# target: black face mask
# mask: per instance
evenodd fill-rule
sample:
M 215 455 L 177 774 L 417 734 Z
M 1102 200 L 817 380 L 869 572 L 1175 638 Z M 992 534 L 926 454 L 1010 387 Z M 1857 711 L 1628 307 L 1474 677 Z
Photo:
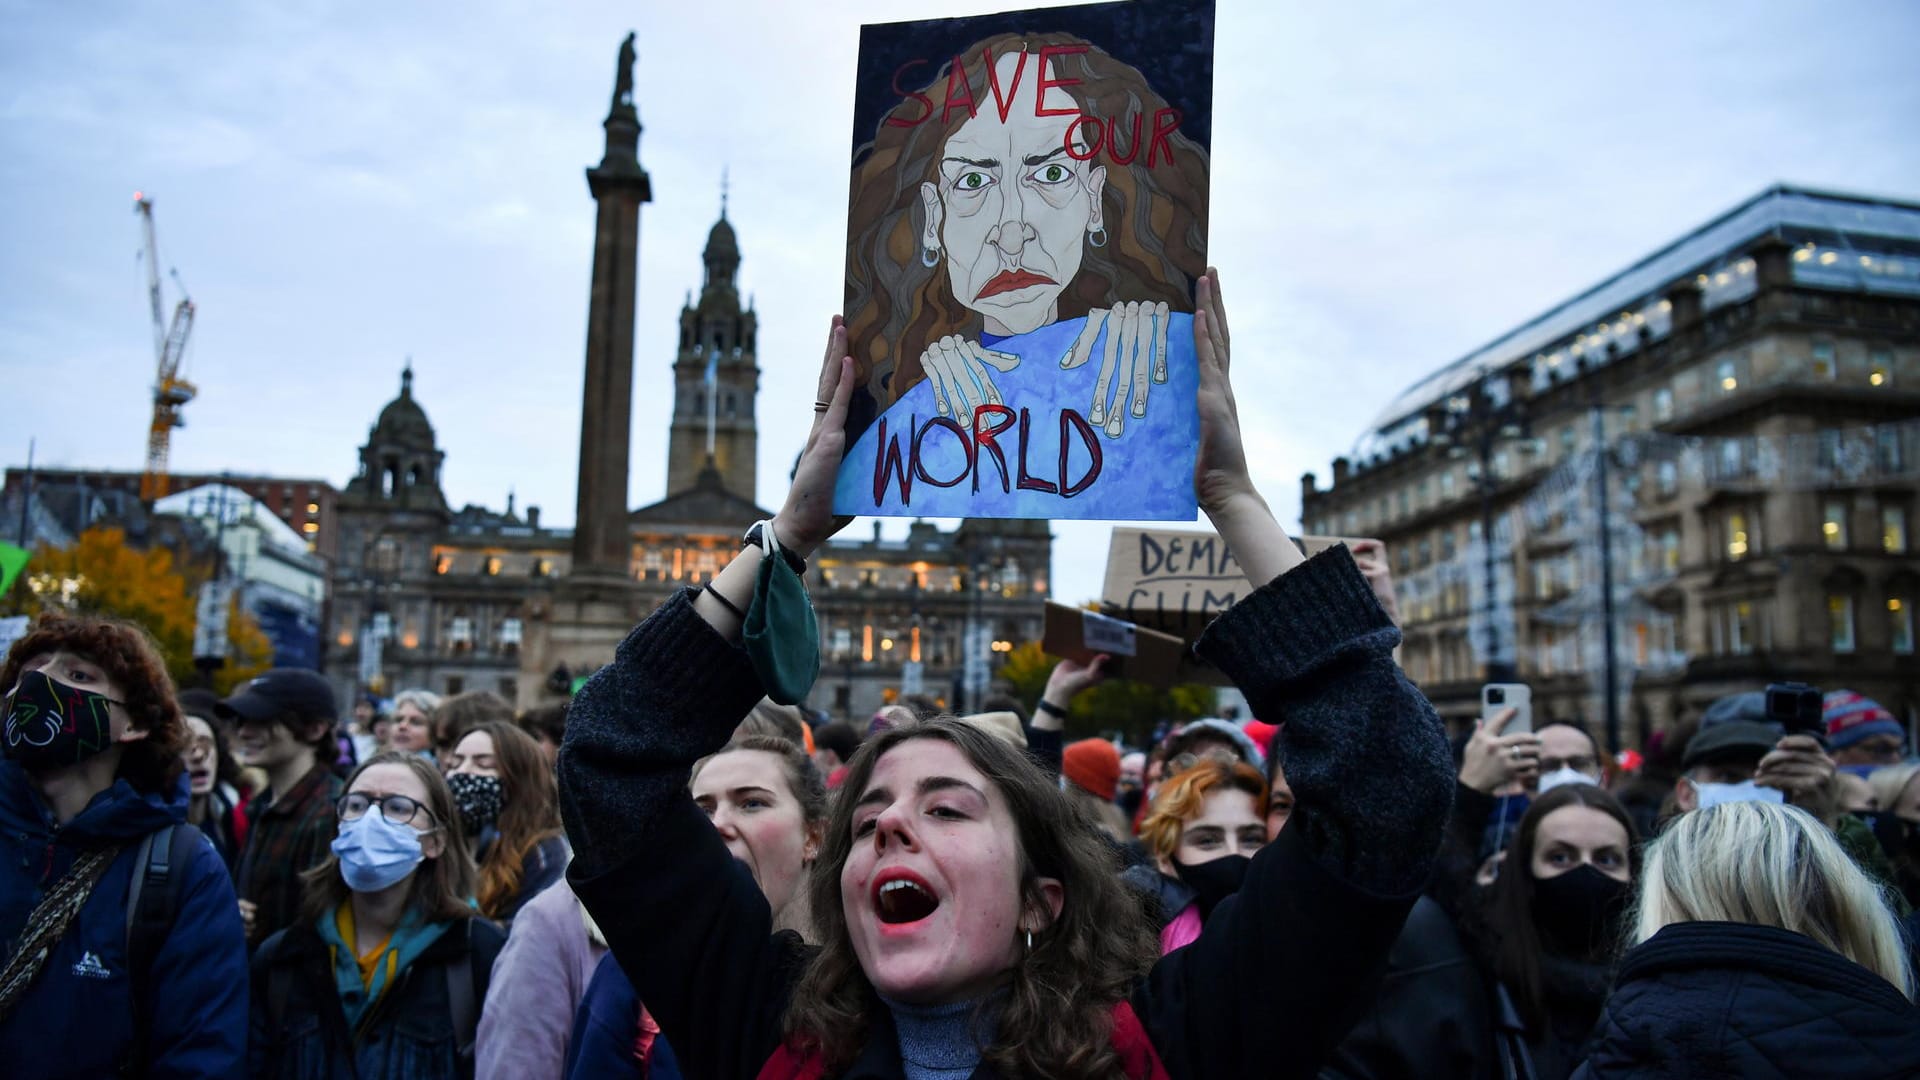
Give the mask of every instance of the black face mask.
M 503 805 L 503 785 L 500 777 L 466 773 L 457 773 L 448 777 L 448 783 L 462 816 L 462 821 L 469 839 L 477 838 L 487 827 L 496 824 Z
M 1195 891 L 1198 908 L 1203 921 L 1209 917 L 1218 903 L 1237 892 L 1243 882 L 1250 864 L 1250 856 L 1230 855 L 1198 864 L 1185 864 L 1176 859 L 1171 860 L 1179 879 Z
M 110 707 L 118 703 L 101 694 L 66 685 L 37 670 L 23 674 L 8 704 L 3 737 L 5 755 L 32 769 L 50 769 L 72 766 L 104 752 L 113 746 Z
M 1535 880 L 1531 909 L 1534 922 L 1544 942 L 1551 950 L 1574 956 L 1591 956 L 1612 945 L 1632 887 L 1629 883 L 1612 878 L 1591 865 L 1582 866 L 1554 877 Z

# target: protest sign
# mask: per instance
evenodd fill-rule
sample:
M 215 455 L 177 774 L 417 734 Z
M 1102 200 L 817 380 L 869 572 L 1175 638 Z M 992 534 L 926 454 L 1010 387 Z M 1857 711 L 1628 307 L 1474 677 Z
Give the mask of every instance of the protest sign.
M 1192 473 L 1198 438 L 1192 320 L 1194 285 L 1206 267 L 1214 0 L 1167 0 L 1156 3 L 1110 3 L 863 27 L 858 55 L 844 311 L 856 378 L 833 510 L 850 515 L 1193 520 Z
M 1160 687 L 1172 686 L 1182 668 L 1186 645 L 1174 636 L 1146 629 L 1100 613 L 1049 602 L 1044 608 L 1042 650 L 1047 654 L 1084 663 L 1103 653 L 1110 657 L 1104 668 L 1107 674 Z
M 1102 611 L 1138 625 L 1174 635 L 1190 645 L 1212 620 L 1248 594 L 1252 587 L 1224 540 L 1210 532 L 1121 528 L 1114 528 L 1102 597 Z M 1294 541 L 1309 558 L 1335 545 L 1357 542 L 1341 537 L 1299 537 Z M 1204 671 L 1189 671 L 1193 678 L 1209 678 Z

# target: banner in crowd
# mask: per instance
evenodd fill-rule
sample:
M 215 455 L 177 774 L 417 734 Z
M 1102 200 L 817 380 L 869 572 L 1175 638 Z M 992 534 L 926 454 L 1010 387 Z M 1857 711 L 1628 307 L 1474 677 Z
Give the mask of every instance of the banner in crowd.
M 1252 587 L 1224 540 L 1212 532 L 1148 529 L 1118 527 L 1113 530 L 1101 604 L 1106 613 L 1135 624 L 1180 637 L 1191 644 L 1210 622 L 1247 594 Z M 1356 542 L 1342 537 L 1299 537 L 1294 542 L 1309 558 L 1334 545 Z
M 1110 3 L 863 27 L 858 54 L 844 310 L 857 375 L 833 509 L 851 515 L 1074 519 L 1192 520 L 1197 514 L 1191 479 L 1198 437 L 1192 321 L 1194 285 L 1206 268 L 1214 0 L 1168 0 L 1155 3 Z

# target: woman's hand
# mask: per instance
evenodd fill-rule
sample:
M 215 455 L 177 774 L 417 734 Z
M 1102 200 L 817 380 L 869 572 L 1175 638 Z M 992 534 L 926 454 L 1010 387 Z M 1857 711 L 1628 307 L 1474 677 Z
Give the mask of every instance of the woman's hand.
M 1167 381 L 1167 331 L 1170 307 L 1164 302 L 1127 302 L 1088 312 L 1083 329 L 1061 364 L 1062 369 L 1078 368 L 1091 358 L 1095 341 L 1104 325 L 1107 332 L 1102 364 L 1088 418 L 1112 439 L 1121 436 L 1128 411 L 1136 419 L 1144 419 L 1149 385 Z M 1120 382 L 1109 403 L 1109 393 L 1117 373 Z
M 934 342 L 921 355 L 921 365 L 933 385 L 937 411 L 940 415 L 949 416 L 971 427 L 979 405 L 1005 405 L 988 371 L 989 368 L 1004 374 L 1019 366 L 1019 357 L 991 350 L 957 335 L 951 335 Z
M 1464 749 L 1459 779 L 1462 784 L 1483 794 L 1491 794 L 1513 782 L 1528 786 L 1539 774 L 1540 740 L 1532 733 L 1501 734 L 1519 713 L 1517 709 L 1507 708 L 1485 721 L 1476 722 L 1475 730 Z
M 773 521 L 773 530 L 780 545 L 804 558 L 852 520 L 848 517 L 835 517 L 832 512 L 833 495 L 838 472 L 846 447 L 845 423 L 854 380 L 852 359 L 846 354 L 847 336 L 842 316 L 833 317 L 815 401 L 828 403 L 824 410 L 816 409 L 812 429 L 795 471 L 786 500 Z
M 1380 540 L 1362 539 L 1350 544 L 1350 551 L 1359 569 L 1368 582 L 1381 606 L 1390 619 L 1398 626 L 1401 621 L 1393 579 L 1384 544 Z

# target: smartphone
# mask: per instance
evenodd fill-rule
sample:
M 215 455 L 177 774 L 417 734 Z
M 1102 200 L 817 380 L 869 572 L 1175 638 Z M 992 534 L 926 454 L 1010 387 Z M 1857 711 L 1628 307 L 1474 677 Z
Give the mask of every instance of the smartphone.
M 1824 740 L 1826 729 L 1823 713 L 1823 696 L 1820 691 L 1804 683 L 1769 684 L 1765 692 L 1766 713 L 1770 721 L 1780 724 L 1785 735 L 1810 735 Z
M 1525 683 L 1490 683 L 1482 687 L 1482 719 L 1491 726 L 1494 716 L 1508 708 L 1517 709 L 1517 715 L 1498 733 L 1505 735 L 1532 733 L 1531 688 Z

